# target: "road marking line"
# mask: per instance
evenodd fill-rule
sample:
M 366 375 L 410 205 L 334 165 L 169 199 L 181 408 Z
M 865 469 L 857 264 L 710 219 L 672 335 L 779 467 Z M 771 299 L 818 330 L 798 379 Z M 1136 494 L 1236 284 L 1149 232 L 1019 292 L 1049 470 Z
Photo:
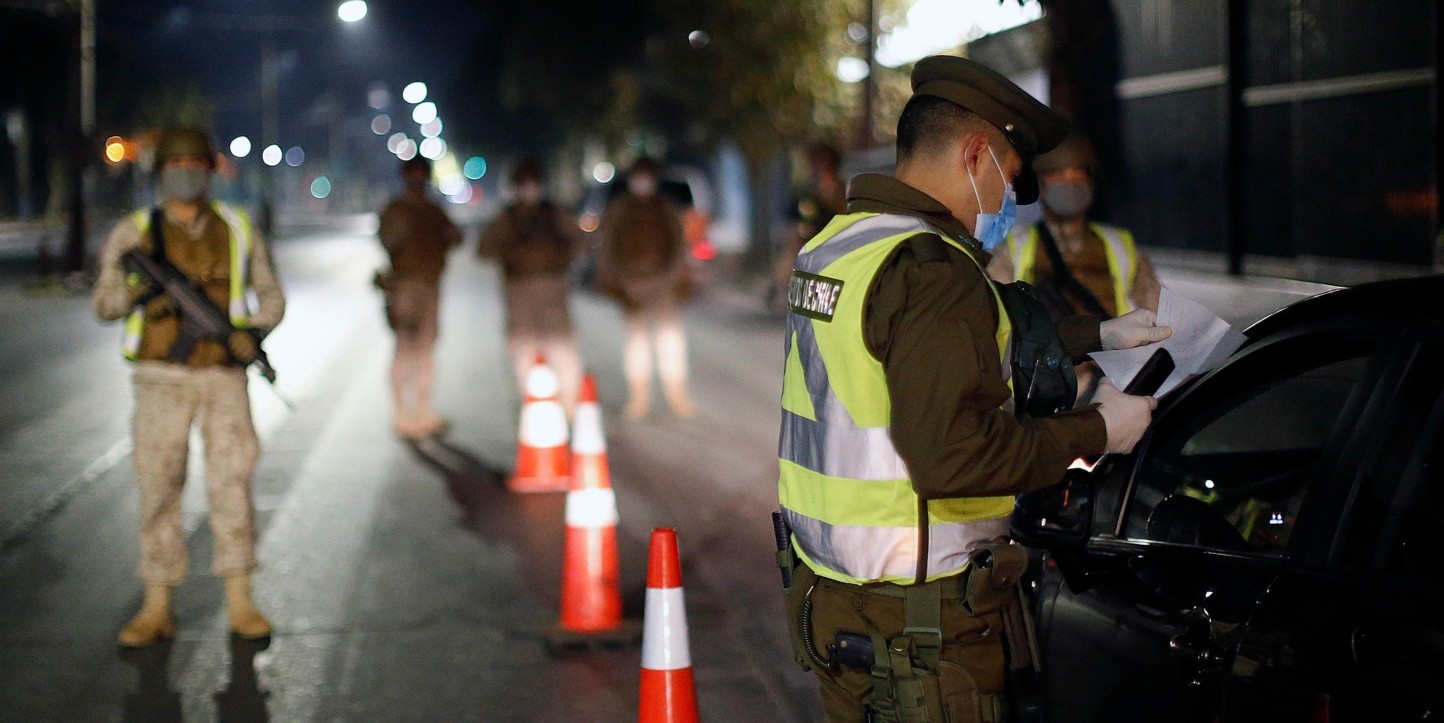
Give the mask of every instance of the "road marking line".
M 113 445 L 110 449 L 88 465 L 77 475 L 57 488 L 43 501 L 24 514 L 0 536 L 0 552 L 4 552 L 20 541 L 36 527 L 56 514 L 69 502 L 88 488 L 90 484 L 116 466 L 132 452 L 133 446 L 131 437 L 125 437 Z

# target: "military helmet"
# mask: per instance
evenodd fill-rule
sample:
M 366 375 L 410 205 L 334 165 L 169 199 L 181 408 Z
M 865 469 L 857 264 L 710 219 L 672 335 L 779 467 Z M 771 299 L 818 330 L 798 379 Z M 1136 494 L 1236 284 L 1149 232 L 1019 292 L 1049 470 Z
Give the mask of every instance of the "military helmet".
M 1036 173 L 1042 175 L 1069 168 L 1077 168 L 1085 170 L 1092 176 L 1095 172 L 1097 161 L 1093 146 L 1085 137 L 1074 130 L 1053 150 L 1038 156 L 1034 161 L 1033 166 Z
M 202 130 L 192 127 L 175 127 L 163 131 L 157 144 L 155 160 L 157 170 L 164 165 L 165 161 L 174 157 L 196 155 L 204 155 L 214 167 L 214 151 L 209 134 Z

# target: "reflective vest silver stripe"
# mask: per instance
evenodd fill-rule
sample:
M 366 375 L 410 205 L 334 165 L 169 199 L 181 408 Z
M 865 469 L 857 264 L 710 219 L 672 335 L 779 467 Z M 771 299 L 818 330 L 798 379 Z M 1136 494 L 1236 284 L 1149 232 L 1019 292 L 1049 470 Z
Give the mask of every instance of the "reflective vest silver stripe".
M 916 575 L 916 551 L 919 546 L 917 527 L 889 527 L 832 525 L 785 508 L 784 515 L 808 557 L 815 563 L 862 579 L 907 578 Z M 957 523 L 934 523 L 929 525 L 928 569 L 932 571 L 959 570 L 966 566 L 969 554 L 980 546 L 1007 538 L 1010 533 L 1010 518 L 1002 517 Z
M 794 337 L 799 345 L 798 354 L 804 368 L 804 378 L 816 417 L 815 421 L 783 409 L 778 457 L 823 475 L 862 480 L 896 480 L 910 478 L 905 464 L 896 451 L 886 427 L 859 427 L 833 391 L 817 342 L 813 325 L 809 319 L 796 313 L 788 315 L 788 330 L 785 352 L 790 357 Z M 816 248 L 799 255 L 795 268 L 816 275 L 847 254 L 871 244 L 911 231 L 932 230 L 920 220 L 893 215 L 881 215 L 858 221 Z

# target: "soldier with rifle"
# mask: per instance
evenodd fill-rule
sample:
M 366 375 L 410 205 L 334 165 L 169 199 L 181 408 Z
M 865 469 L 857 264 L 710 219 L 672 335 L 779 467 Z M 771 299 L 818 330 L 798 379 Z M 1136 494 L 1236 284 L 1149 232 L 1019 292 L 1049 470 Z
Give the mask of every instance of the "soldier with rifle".
M 266 249 L 243 211 L 207 198 L 216 157 L 207 133 L 191 128 L 176 128 L 163 133 L 156 152 L 160 205 L 136 211 L 114 227 L 102 251 L 100 272 L 93 294 L 94 309 L 102 321 L 125 319 L 124 354 L 134 365 L 135 412 L 133 421 L 134 465 L 140 489 L 140 576 L 146 588 L 140 611 L 119 633 L 122 646 L 144 646 L 175 635 L 170 591 L 184 579 L 188 562 L 179 504 L 187 474 L 188 442 L 192 426 L 199 424 L 206 455 L 206 482 L 214 544 L 213 572 L 225 581 L 228 624 L 233 632 L 245 638 L 265 638 L 272 630 L 252 599 L 250 576 L 256 565 L 250 482 L 260 451 L 250 412 L 246 368 L 254 363 L 269 380 L 275 377 L 260 347 L 260 339 L 281 320 L 285 303 Z

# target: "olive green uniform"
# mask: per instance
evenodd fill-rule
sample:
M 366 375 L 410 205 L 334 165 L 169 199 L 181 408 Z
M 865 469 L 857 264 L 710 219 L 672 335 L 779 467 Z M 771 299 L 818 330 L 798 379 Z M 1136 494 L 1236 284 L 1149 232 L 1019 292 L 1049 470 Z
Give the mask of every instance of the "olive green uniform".
M 205 449 L 207 494 L 215 545 L 213 571 L 222 578 L 249 571 L 256 566 L 250 480 L 260 451 L 251 418 L 245 370 L 231 360 L 220 342 L 200 341 L 185 362 L 170 361 L 168 352 L 180 329 L 167 296 L 151 300 L 145 308 L 146 322 L 134 365 L 135 407 L 133 424 L 134 464 L 141 495 L 141 578 L 148 583 L 174 585 L 183 580 L 188 564 L 179 503 L 187 474 L 188 447 L 191 428 L 198 423 Z M 210 208 L 203 208 L 192 223 L 182 224 L 166 215 L 162 232 L 169 261 L 192 278 L 199 281 L 211 300 L 226 309 L 231 270 L 229 226 Z M 151 239 L 129 218 L 116 225 L 103 248 L 93 298 L 95 311 L 102 320 L 118 320 L 132 311 L 140 290 L 128 287 L 121 257 L 133 248 L 151 252 Z M 259 303 L 248 323 L 253 328 L 267 332 L 282 320 L 285 299 L 275 278 L 268 252 L 260 239 L 253 239 L 249 261 L 251 285 Z
M 979 265 L 933 233 L 921 233 L 903 243 L 877 273 L 866 302 L 864 337 L 870 353 L 883 364 L 891 403 L 891 438 L 910 475 L 915 491 L 923 499 L 1011 495 L 1055 484 L 1072 459 L 1103 452 L 1107 433 L 1100 413 L 1089 408 L 1043 419 L 1019 418 L 1001 408 L 1012 395 L 1000 365 L 996 337 L 999 310 Z M 945 594 L 942 606 L 943 644 L 940 656 L 942 696 L 934 721 L 996 720 L 1001 715 L 1005 667 L 1001 616 L 997 611 L 975 616 L 965 612 L 958 597 Z M 789 592 L 789 619 L 797 621 L 805 593 L 818 581 L 811 597 L 813 642 L 821 650 L 837 631 L 876 633 L 886 640 L 903 633 L 905 601 L 896 595 L 900 585 L 853 585 L 816 576 L 803 564 Z M 968 246 L 983 265 L 989 259 L 942 203 L 892 177 L 868 174 L 852 180 L 847 212 L 875 212 L 915 216 Z M 830 721 L 862 721 L 873 682 L 868 672 L 850 667 L 830 672 L 818 670 L 824 708 Z M 1058 325 L 1066 347 L 1077 356 L 1100 348 L 1098 318 L 1062 319 Z
M 478 248 L 479 256 L 499 262 L 505 280 L 506 330 L 508 348 L 513 360 L 519 388 L 523 388 L 538 353 L 543 356 L 560 378 L 562 402 L 569 409 L 575 406 L 582 366 L 569 308 L 569 287 L 567 275 L 571 265 L 584 249 L 584 241 L 576 219 L 570 214 L 548 202 L 534 204 L 515 203 L 507 207 L 483 230 Z

